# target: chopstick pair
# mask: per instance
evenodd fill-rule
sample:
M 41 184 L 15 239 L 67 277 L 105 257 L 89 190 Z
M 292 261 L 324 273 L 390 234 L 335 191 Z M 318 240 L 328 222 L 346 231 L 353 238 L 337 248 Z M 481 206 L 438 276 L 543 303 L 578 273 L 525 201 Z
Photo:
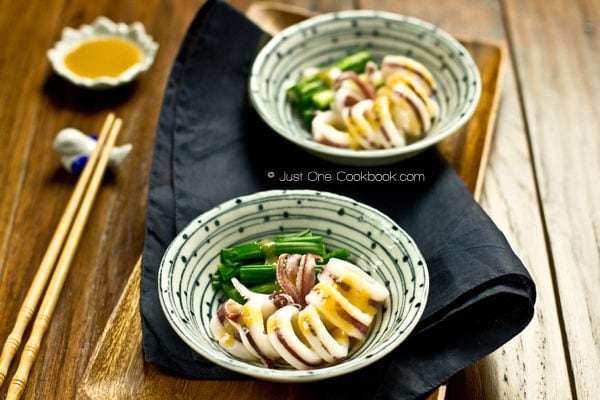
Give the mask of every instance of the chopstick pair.
M 122 120 L 111 113 L 107 117 L 98 138 L 96 147 L 90 156 L 79 178 L 68 203 L 21 306 L 15 324 L 4 345 L 0 357 L 0 388 L 4 382 L 11 364 L 20 346 L 24 333 L 30 322 L 41 299 L 40 305 L 28 340 L 23 349 L 18 367 L 11 381 L 7 394 L 6 400 L 19 399 L 24 391 L 30 371 L 37 357 L 43 338 L 48 327 L 73 258 L 105 172 L 110 154 L 122 126 Z

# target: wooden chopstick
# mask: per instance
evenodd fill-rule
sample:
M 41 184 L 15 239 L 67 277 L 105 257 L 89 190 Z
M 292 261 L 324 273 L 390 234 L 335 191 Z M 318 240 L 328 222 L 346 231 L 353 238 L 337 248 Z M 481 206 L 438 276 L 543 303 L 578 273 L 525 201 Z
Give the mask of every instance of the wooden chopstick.
M 39 309 L 29 338 L 23 350 L 18 368 L 11 381 L 6 399 L 19 399 L 23 392 L 30 372 L 53 313 L 77 247 L 107 166 L 111 150 L 120 131 L 122 122 L 111 113 L 107 117 L 99 136 L 96 148 L 90 156 L 74 190 L 53 237 L 38 269 L 20 310 L 15 325 L 4 346 L 0 361 L 0 385 L 3 383 L 10 365 L 20 345 L 24 333 L 33 315 L 51 274 L 53 274 Z M 56 260 L 60 252 L 60 259 Z
M 115 116 L 111 113 L 107 117 L 98 138 L 97 146 L 91 155 L 77 182 L 70 199 L 36 273 L 20 309 L 13 329 L 7 338 L 0 357 L 0 387 L 3 382 L 14 357 L 20 346 L 24 332 L 34 314 L 61 250 L 64 242 L 88 185 L 102 149 L 114 120 Z

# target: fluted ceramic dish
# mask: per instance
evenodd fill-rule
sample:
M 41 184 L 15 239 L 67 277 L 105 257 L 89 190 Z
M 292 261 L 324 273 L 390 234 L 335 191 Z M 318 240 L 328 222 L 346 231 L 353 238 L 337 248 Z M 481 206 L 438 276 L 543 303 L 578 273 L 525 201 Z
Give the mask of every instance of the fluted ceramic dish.
M 93 89 L 107 89 L 117 87 L 134 81 L 139 75 L 148 70 L 153 63 L 159 46 L 146 32 L 142 23 L 138 22 L 128 25 L 124 23 L 117 23 L 101 15 L 90 25 L 86 24 L 77 29 L 67 27 L 63 29 L 61 39 L 55 43 L 54 47 L 48 51 L 47 56 L 54 71 L 60 76 L 77 86 Z M 86 77 L 78 75 L 66 66 L 65 58 L 69 53 L 88 41 L 102 38 L 117 38 L 125 40 L 137 47 L 141 54 L 141 60 L 124 71 L 119 75 L 114 77 L 102 76 L 95 78 Z
M 458 41 L 445 31 L 425 21 L 388 12 L 367 10 L 350 10 L 316 16 L 291 26 L 277 34 L 261 49 L 252 66 L 249 84 L 250 97 L 257 112 L 274 131 L 312 154 L 338 164 L 369 166 L 389 164 L 415 155 L 451 135 L 464 125 L 474 113 L 480 97 L 482 88 L 480 74 L 470 54 Z M 425 137 L 407 146 L 389 149 L 361 150 L 342 149 L 314 142 L 310 132 L 286 96 L 286 90 L 298 81 L 302 72 L 308 68 L 325 66 L 345 56 L 359 47 L 368 50 L 376 61 L 380 61 L 386 54 L 396 54 L 410 57 L 424 64 L 432 73 L 437 86 L 434 97 L 440 108 L 440 112 Z
M 163 311 L 169 323 L 182 340 L 203 357 L 225 368 L 260 379 L 287 382 L 304 382 L 320 380 L 352 372 L 379 360 L 403 342 L 415 327 L 424 311 L 429 289 L 429 277 L 425 262 L 417 246 L 407 233 L 389 218 L 375 209 L 349 198 L 330 193 L 307 190 L 272 190 L 232 199 L 200 215 L 188 224 L 170 244 L 163 257 L 158 274 L 159 297 Z M 386 285 L 390 292 L 390 297 L 373 321 L 365 342 L 352 352 L 348 359 L 338 364 L 302 371 L 284 367 L 269 369 L 260 364 L 237 359 L 225 352 L 211 336 L 208 323 L 223 300 L 223 292 L 215 292 L 211 286 L 211 275 L 216 271 L 220 249 L 237 244 L 272 238 L 278 234 L 301 231 L 310 228 L 314 234 L 323 236 L 325 244 L 331 249 L 344 247 L 350 250 L 353 256 L 351 260 L 377 280 Z

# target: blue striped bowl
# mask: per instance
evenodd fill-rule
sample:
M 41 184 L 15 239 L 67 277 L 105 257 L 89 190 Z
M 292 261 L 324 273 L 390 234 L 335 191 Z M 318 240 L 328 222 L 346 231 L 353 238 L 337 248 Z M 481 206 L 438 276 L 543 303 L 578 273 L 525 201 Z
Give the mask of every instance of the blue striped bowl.
M 391 219 L 375 209 L 349 198 L 330 193 L 307 190 L 271 190 L 230 200 L 198 216 L 183 229 L 166 250 L 159 269 L 159 297 L 164 314 L 172 327 L 185 343 L 202 356 L 220 366 L 253 377 L 270 381 L 301 382 L 315 381 L 355 371 L 385 356 L 404 341 L 421 318 L 426 303 L 429 287 L 428 271 L 423 257 L 414 241 Z M 271 238 L 281 233 L 302 231 L 310 228 L 314 234 L 322 235 L 328 248 L 346 247 L 352 252 L 353 262 L 388 287 L 390 294 L 389 299 L 373 321 L 365 342 L 354 350 L 348 359 L 338 364 L 304 371 L 284 367 L 269 369 L 258 363 L 254 364 L 234 358 L 226 352 L 210 337 L 209 322 L 223 299 L 223 293 L 213 291 L 209 277 L 216 271 L 220 249 L 237 244 Z
M 292 26 L 277 34 L 261 49 L 252 66 L 249 82 L 249 95 L 256 111 L 270 127 L 280 135 L 311 153 L 334 163 L 350 165 L 369 166 L 389 164 L 415 155 L 454 133 L 468 121 L 476 109 L 482 90 L 481 78 L 476 65 L 467 50 L 453 37 L 430 23 L 414 18 L 382 11 L 362 10 L 351 10 L 316 16 Z M 358 48 L 369 50 L 377 62 L 387 54 L 395 54 L 408 56 L 422 63 L 430 69 L 438 86 L 435 97 L 441 112 L 424 138 L 405 147 L 375 150 L 351 150 L 332 147 L 312 141 L 310 133 L 286 97 L 286 89 L 298 81 L 303 70 L 311 67 L 328 65 Z

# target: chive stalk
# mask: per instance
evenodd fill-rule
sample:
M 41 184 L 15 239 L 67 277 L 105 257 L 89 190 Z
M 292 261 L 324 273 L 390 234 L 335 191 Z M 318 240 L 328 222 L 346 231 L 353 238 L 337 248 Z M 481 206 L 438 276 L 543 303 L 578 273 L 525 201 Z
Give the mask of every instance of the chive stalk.
M 276 265 L 244 265 L 239 268 L 239 276 L 240 282 L 245 285 L 265 282 L 274 281 L 276 276 Z
M 297 237 L 288 236 L 277 238 L 272 241 L 263 241 L 243 244 L 228 248 L 223 249 L 220 254 L 220 260 L 223 265 L 233 267 L 238 266 L 240 262 L 249 262 L 263 259 L 270 256 L 276 256 L 286 253 L 290 254 L 295 253 L 301 254 L 312 253 L 322 256 L 325 252 L 325 247 L 320 236 L 302 237 Z
M 280 286 L 279 286 L 277 282 L 266 282 L 259 284 L 249 287 L 249 290 L 256 293 L 265 294 L 269 294 L 278 293 L 282 291 Z
M 338 69 L 342 71 L 353 71 L 357 73 L 361 73 L 364 72 L 367 62 L 371 60 L 371 54 L 365 50 L 358 50 L 354 52 L 334 63 L 333 67 Z
M 315 254 L 321 256 L 324 264 L 333 257 L 345 259 L 350 256 L 350 252 L 344 248 L 328 251 L 323 241 L 323 236 L 313 235 L 309 229 L 299 232 L 279 235 L 270 240 L 265 240 L 249 243 L 245 243 L 222 249 L 220 255 L 220 262 L 215 273 L 211 277 L 211 286 L 215 291 L 222 290 L 227 298 L 231 298 L 241 303 L 245 301 L 230 281 L 234 276 L 251 290 L 260 293 L 273 293 L 281 290 L 276 280 L 277 257 L 282 254 Z M 316 265 L 316 275 L 320 272 L 322 265 Z
M 327 253 L 322 257 L 323 259 L 323 264 L 327 264 L 327 263 L 331 258 L 346 259 L 351 256 L 351 254 L 349 250 L 345 248 L 340 248 L 333 251 Z

